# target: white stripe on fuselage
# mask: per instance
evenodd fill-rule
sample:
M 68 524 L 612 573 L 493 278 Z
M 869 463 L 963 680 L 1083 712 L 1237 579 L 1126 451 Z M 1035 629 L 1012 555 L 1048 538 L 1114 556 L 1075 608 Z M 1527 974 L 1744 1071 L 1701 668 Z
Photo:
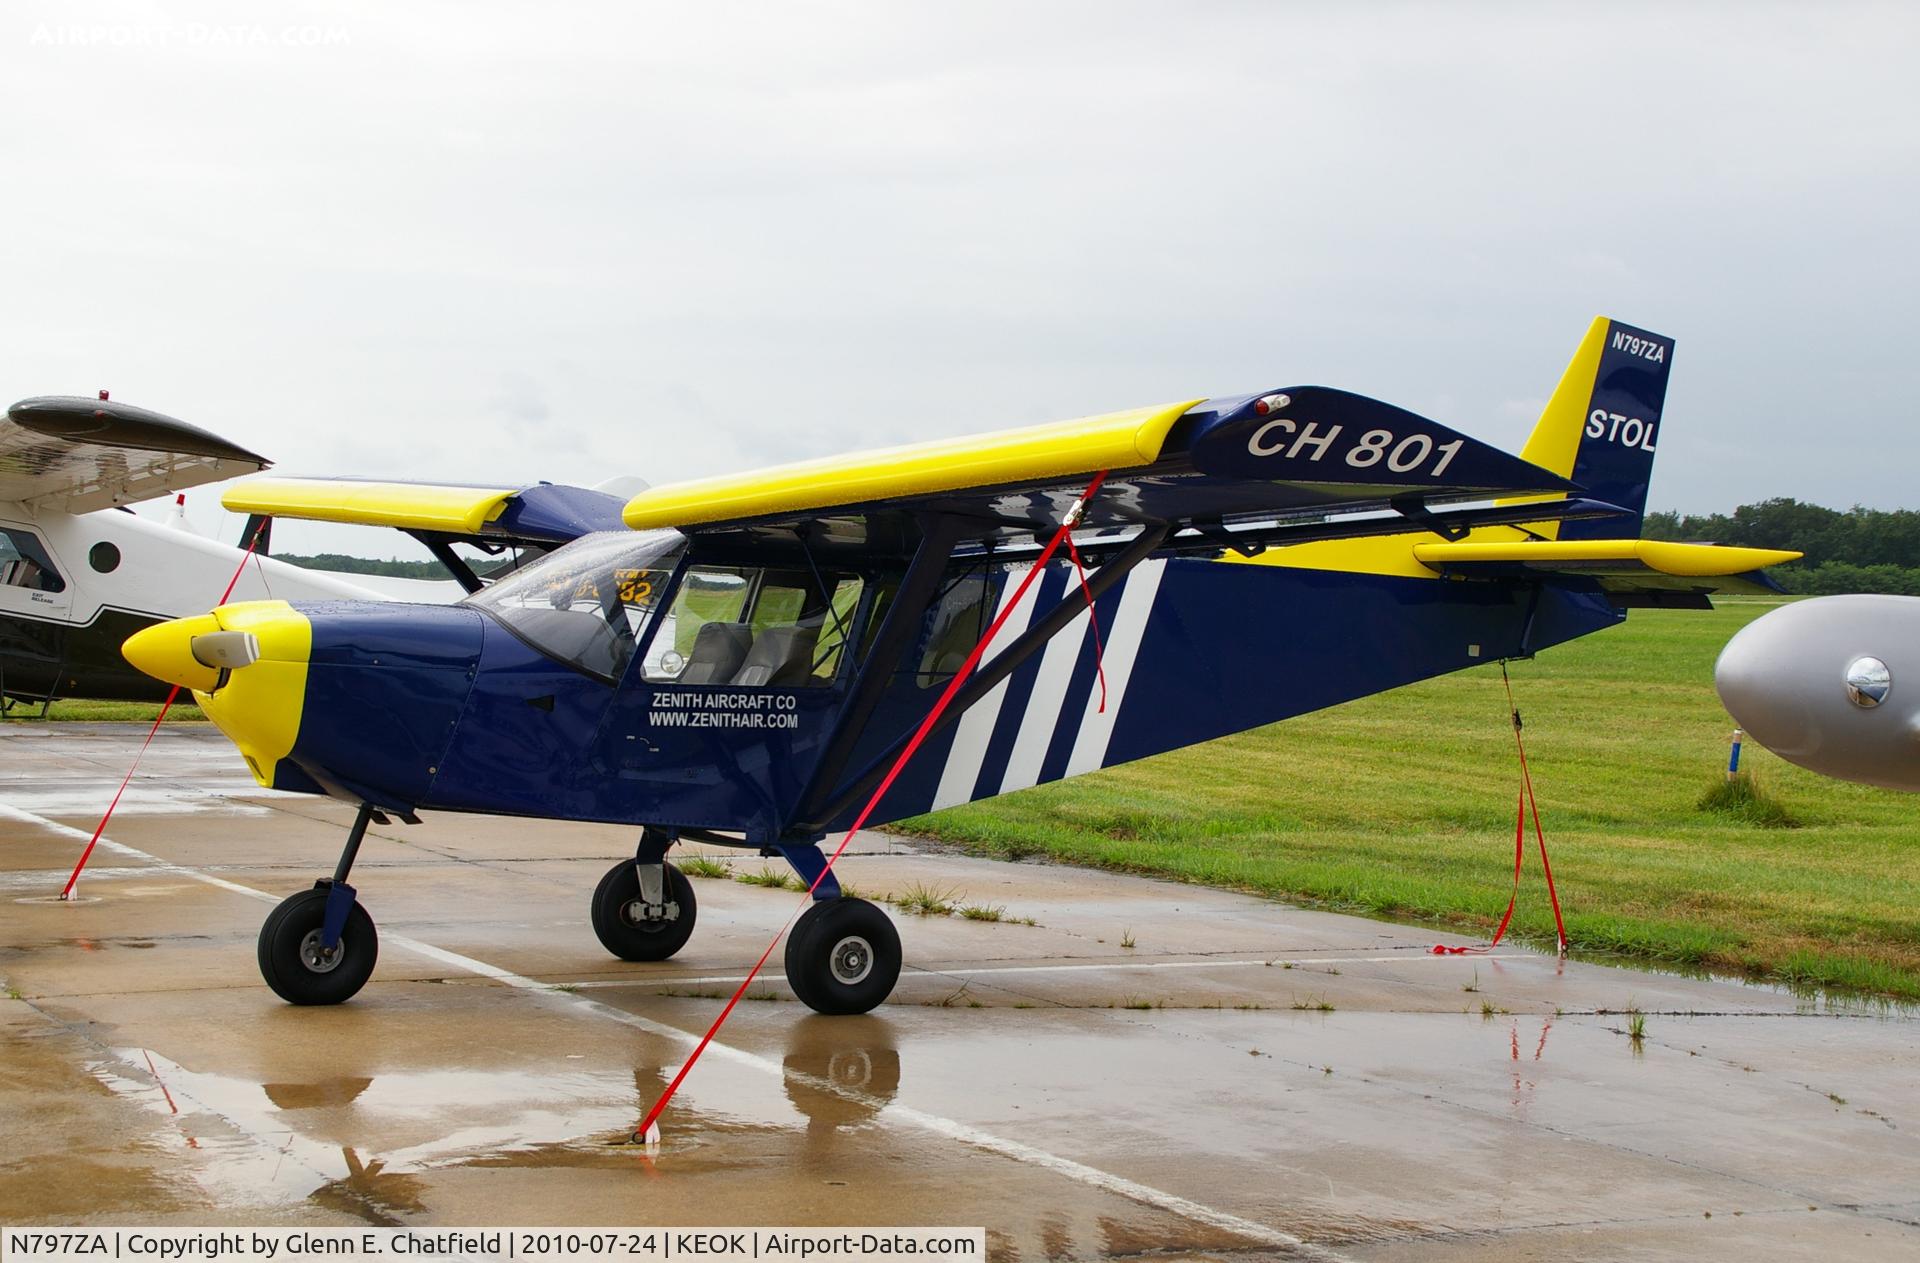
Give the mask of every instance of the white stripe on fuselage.
M 1103 658 L 1107 689 L 1104 711 L 1101 707 L 1101 691 L 1097 685 L 1089 694 L 1065 772 L 1070 778 L 1103 767 L 1116 720 L 1134 669 L 1166 564 L 1165 559 L 1151 559 L 1140 564 L 1126 579 L 1117 611 L 1106 633 Z
M 1010 677 L 1002 681 L 964 712 L 957 728 L 930 810 L 937 810 L 971 801 L 1010 681 Z M 985 665 L 1025 632 L 1036 601 L 1026 600 L 1012 610 L 982 657 L 980 667 Z M 1020 570 L 1010 570 L 1004 581 L 996 617 L 1019 587 Z
M 998 792 L 1007 793 L 1035 785 L 1039 781 L 1044 760 L 1056 732 L 1070 682 L 1080 658 L 1089 622 L 1086 608 L 1048 641 Z M 1077 584 L 1071 584 L 1061 600 L 1083 601 Z

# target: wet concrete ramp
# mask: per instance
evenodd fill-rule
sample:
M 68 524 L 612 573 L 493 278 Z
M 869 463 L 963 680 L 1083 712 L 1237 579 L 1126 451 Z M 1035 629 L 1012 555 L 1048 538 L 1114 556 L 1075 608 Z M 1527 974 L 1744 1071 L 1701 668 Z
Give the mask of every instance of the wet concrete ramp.
M 626 830 L 466 817 L 374 828 L 354 877 L 383 937 L 375 980 L 345 1007 L 299 1010 L 276 1001 L 257 976 L 253 937 L 272 904 L 329 871 L 352 812 L 339 803 L 258 792 L 219 734 L 192 726 L 162 732 L 71 906 L 51 902 L 141 733 L 116 725 L 17 725 L 0 732 L 0 970 L 11 996 L 0 1009 L 0 1218 L 12 1223 L 984 1224 L 998 1258 L 1881 1258 L 1920 1254 L 1919 1028 L 1912 1013 L 1504 950 L 1490 957 L 1434 957 L 1435 933 L 1140 878 L 958 857 L 875 833 L 842 861 L 843 878 L 870 896 L 922 886 L 1003 911 L 999 922 L 896 914 L 909 962 L 893 1000 L 865 1018 L 820 1018 L 794 1002 L 777 973 L 757 983 L 664 1118 L 666 1144 L 653 1156 L 622 1142 L 800 896 L 717 877 L 699 881 L 700 928 L 674 961 L 634 966 L 607 957 L 587 924 L 587 898 L 602 871 L 631 848 Z M 718 852 L 743 874 L 763 861 Z

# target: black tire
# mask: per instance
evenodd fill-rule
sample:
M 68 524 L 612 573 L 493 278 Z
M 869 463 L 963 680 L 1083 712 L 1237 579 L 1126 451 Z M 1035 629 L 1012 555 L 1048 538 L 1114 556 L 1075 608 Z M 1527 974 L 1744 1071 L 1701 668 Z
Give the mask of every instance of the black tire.
M 697 905 L 691 881 L 671 864 L 664 865 L 668 901 L 679 904 L 679 916 L 669 920 L 636 920 L 628 910 L 640 897 L 639 880 L 634 861 L 626 859 L 613 867 L 602 878 L 593 895 L 591 909 L 593 928 L 602 943 L 612 955 L 629 962 L 658 961 L 670 958 L 684 946 L 692 934 L 697 914 Z
M 324 922 L 328 891 L 324 884 L 293 895 L 277 906 L 263 924 L 258 941 L 258 961 L 263 978 L 276 994 L 294 1005 L 330 1005 L 344 1002 L 356 994 L 370 978 L 378 958 L 377 932 L 371 916 L 357 900 L 350 911 L 338 946 L 327 964 L 319 961 L 318 941 Z
M 898 932 L 884 912 L 865 900 L 843 897 L 815 902 L 799 919 L 787 942 L 785 954 L 786 979 L 798 999 L 819 1013 L 831 1015 L 859 1014 L 872 1010 L 890 996 L 903 963 Z

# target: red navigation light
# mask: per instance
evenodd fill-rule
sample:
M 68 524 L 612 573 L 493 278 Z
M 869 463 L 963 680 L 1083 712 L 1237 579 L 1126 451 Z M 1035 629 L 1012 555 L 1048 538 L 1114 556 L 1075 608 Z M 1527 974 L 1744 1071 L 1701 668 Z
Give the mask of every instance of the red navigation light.
M 1290 403 L 1289 396 L 1283 393 L 1275 393 L 1260 398 L 1254 402 L 1254 410 L 1257 415 L 1265 416 L 1286 406 Z

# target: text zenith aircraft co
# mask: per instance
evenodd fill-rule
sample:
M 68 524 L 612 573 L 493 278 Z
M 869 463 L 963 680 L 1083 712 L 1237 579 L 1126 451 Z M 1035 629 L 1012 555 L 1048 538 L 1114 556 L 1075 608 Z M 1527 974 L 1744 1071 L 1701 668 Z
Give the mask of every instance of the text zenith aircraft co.
M 347 878 L 370 818 L 438 810 L 626 823 L 640 830 L 635 855 L 608 870 L 590 904 L 602 944 L 626 961 L 664 960 L 688 944 L 698 913 L 693 886 L 665 857 L 683 839 L 782 854 L 816 891 L 785 945 L 786 978 L 800 1000 L 825 1013 L 865 1012 L 890 994 L 902 962 L 898 934 L 880 908 L 840 893 L 817 843 L 854 820 L 997 615 L 1007 622 L 868 821 L 878 824 L 1128 762 L 1480 663 L 1524 655 L 1617 624 L 1633 606 L 1705 607 L 1709 591 L 1775 591 L 1758 569 L 1798 554 L 1638 539 L 1672 358 L 1671 340 L 1601 318 L 1592 323 L 1520 457 L 1355 393 L 1308 385 L 1170 404 L 649 489 L 625 502 L 623 530 L 593 531 L 452 607 L 296 601 L 239 602 L 139 633 L 124 651 L 144 671 L 191 688 L 264 786 L 337 796 L 362 807 L 332 876 L 280 904 L 260 931 L 259 962 L 270 987 L 293 1003 L 337 1003 L 357 993 L 376 964 L 376 928 Z M 497 491 L 269 479 L 236 485 L 228 508 L 420 527 L 512 511 Z M 1023 602 L 1009 604 L 1048 540 L 1100 470 L 1108 477 L 1080 509 L 1073 539 L 1090 568 L 1084 593 L 1069 561 L 1054 557 Z M 1105 685 L 1098 675 L 1089 601 L 1097 618 Z

